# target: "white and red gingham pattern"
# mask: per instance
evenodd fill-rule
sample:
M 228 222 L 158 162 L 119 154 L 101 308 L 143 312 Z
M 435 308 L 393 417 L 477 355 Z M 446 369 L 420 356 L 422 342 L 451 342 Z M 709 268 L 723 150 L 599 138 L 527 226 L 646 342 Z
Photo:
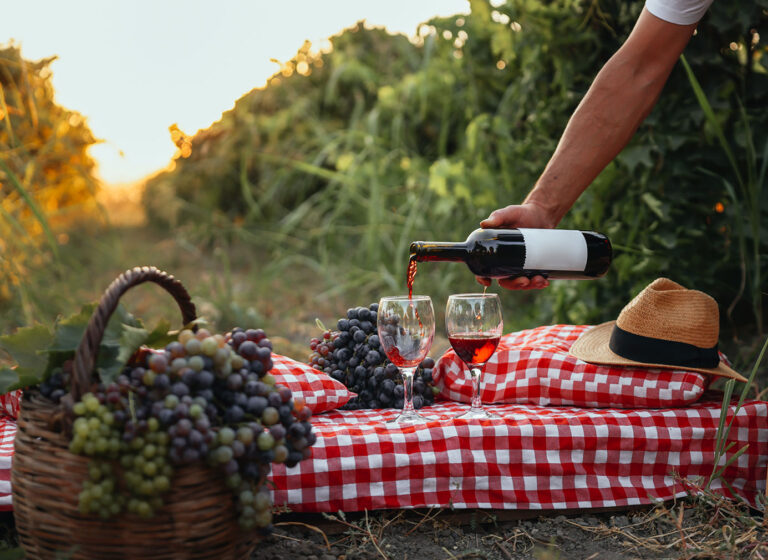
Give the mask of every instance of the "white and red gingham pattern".
M 336 411 L 313 417 L 312 422 L 318 437 L 310 458 L 291 468 L 273 465 L 274 503 L 301 512 L 361 511 L 366 509 L 435 507 L 519 509 L 534 510 L 616 507 L 650 503 L 686 494 L 676 475 L 690 480 L 711 475 L 713 466 L 715 441 L 721 406 L 720 395 L 707 395 L 705 400 L 685 408 L 629 410 L 623 409 L 591 409 L 521 405 L 491 405 L 487 408 L 503 417 L 497 420 L 454 420 L 467 406 L 450 401 L 420 410 L 439 419 L 428 424 L 393 428 L 383 422 L 399 413 L 394 409 L 377 410 Z M 765 491 L 765 476 L 768 459 L 768 402 L 746 402 L 735 418 L 731 433 L 732 453 L 749 443 L 748 449 L 725 470 L 725 478 L 739 496 L 755 506 L 758 493 Z M 727 492 L 718 479 L 711 487 L 720 492 Z
M 341 407 L 357 394 L 348 390 L 346 386 L 323 372 L 317 370 L 308 365 L 284 356 L 272 354 L 273 367 L 270 372 L 276 379 L 276 383 L 287 387 L 291 390 L 294 399 L 302 399 L 307 407 L 315 414 Z
M 586 363 L 569 354 L 568 349 L 582 333 L 592 327 L 575 325 L 554 325 L 520 331 L 503 336 L 495 353 L 483 368 L 481 380 L 481 400 L 486 403 L 508 403 L 594 407 L 653 408 L 685 406 L 699 399 L 707 388 L 710 379 L 704 374 L 678 370 L 603 366 Z M 450 400 L 466 403 L 471 402 L 472 386 L 467 367 L 450 348 L 438 361 L 433 372 L 433 379 L 441 391 L 440 395 Z
M 8 511 L 12 510 L 11 484 L 11 464 L 14 451 L 14 440 L 17 428 L 14 420 L 6 416 L 0 416 L 0 511 Z
M 13 418 L 18 418 L 19 409 L 22 392 L 19 390 L 15 390 L 0 396 L 0 416 L 9 416 Z

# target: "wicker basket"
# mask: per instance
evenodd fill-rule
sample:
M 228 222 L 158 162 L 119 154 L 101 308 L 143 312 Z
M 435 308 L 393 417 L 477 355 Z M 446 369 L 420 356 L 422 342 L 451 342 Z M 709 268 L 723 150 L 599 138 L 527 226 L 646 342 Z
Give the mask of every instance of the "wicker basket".
M 116 559 L 168 560 L 185 559 L 248 559 L 258 538 L 254 533 L 246 533 L 238 527 L 233 496 L 218 473 L 202 464 L 175 468 L 171 489 L 164 497 L 166 505 L 148 520 L 128 513 L 108 521 L 78 512 L 78 494 L 87 475 L 88 458 L 68 452 L 69 437 L 67 427 L 71 419 L 71 406 L 88 388 L 95 357 L 108 320 L 116 308 L 118 300 L 129 288 L 147 281 L 157 283 L 174 297 L 182 312 L 184 325 L 195 319 L 195 308 L 185 288 L 173 277 L 153 267 L 143 267 L 126 271 L 110 285 L 93 314 L 75 356 L 71 392 L 59 406 L 32 390 L 24 395 L 19 418 L 11 477 L 15 520 L 20 542 L 29 558 Z

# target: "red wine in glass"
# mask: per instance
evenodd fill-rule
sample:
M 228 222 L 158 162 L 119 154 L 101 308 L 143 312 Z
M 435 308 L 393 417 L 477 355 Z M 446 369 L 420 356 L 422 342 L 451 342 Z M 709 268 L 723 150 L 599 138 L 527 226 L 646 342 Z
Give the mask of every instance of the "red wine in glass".
M 472 381 L 473 394 L 470 409 L 456 418 L 463 419 L 485 419 L 499 417 L 481 407 L 481 386 L 482 366 L 491 358 L 497 347 L 502 333 L 503 323 L 499 298 L 496 294 L 482 294 L 456 294 L 449 297 L 446 309 L 446 329 L 450 343 L 459 358 L 467 365 Z
M 449 342 L 459 358 L 466 364 L 478 366 L 484 365 L 494 353 L 500 340 L 500 335 L 495 333 L 471 333 L 452 336 L 449 336 Z

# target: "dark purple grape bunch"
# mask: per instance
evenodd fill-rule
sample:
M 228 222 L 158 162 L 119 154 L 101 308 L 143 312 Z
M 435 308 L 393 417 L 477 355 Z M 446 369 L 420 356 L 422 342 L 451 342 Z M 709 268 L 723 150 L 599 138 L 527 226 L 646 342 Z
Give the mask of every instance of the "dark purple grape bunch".
M 226 377 L 226 383 L 216 393 L 217 401 L 226 405 L 223 413 L 226 426 L 219 431 L 215 443 L 215 448 L 209 458 L 213 464 L 218 464 L 224 472 L 228 486 L 237 492 L 241 526 L 247 529 L 255 527 L 265 528 L 270 526 L 272 516 L 268 493 L 264 485 L 271 463 L 284 463 L 289 469 L 311 455 L 311 446 L 317 441 L 310 422 L 311 410 L 302 402 L 294 401 L 290 389 L 276 384 L 276 379 L 269 373 L 272 368 L 272 344 L 261 329 L 244 330 L 237 327 L 225 335 L 225 340 L 234 352 L 236 369 Z
M 58 404 L 63 396 L 66 395 L 69 390 L 70 379 L 73 367 L 73 360 L 68 360 L 59 367 L 54 368 L 46 379 L 39 385 L 39 390 L 42 395 L 47 398 Z
M 311 353 L 309 360 L 311 366 L 326 373 L 357 394 L 342 408 L 351 410 L 360 409 L 403 408 L 403 387 L 398 368 L 388 360 L 379 339 L 377 327 L 378 303 L 373 303 L 366 307 L 357 307 L 349 309 L 346 317 L 338 320 L 336 331 L 326 330 L 321 338 L 313 338 L 310 342 Z M 433 360 L 427 357 L 417 369 L 414 376 L 414 408 L 419 408 L 433 404 L 436 392 L 432 379 Z

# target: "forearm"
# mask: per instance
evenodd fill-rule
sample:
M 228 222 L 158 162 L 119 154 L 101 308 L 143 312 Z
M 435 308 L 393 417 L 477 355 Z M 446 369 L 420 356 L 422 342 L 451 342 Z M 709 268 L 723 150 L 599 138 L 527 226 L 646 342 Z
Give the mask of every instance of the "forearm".
M 647 81 L 636 74 L 630 66 L 613 58 L 600 72 L 592 86 L 571 118 L 550 161 L 526 200 L 544 207 L 556 224 L 564 216 L 579 196 L 612 159 L 625 147 L 642 121 L 653 106 L 663 86 L 664 80 Z
M 654 105 L 677 59 L 693 29 L 676 26 L 676 39 L 671 45 L 667 42 L 667 51 L 661 56 L 655 51 L 658 37 L 640 32 L 629 40 L 604 66 L 570 120 L 553 155 L 526 201 L 543 208 L 554 226 L 558 223 L 580 195 L 609 162 L 624 148 Z

